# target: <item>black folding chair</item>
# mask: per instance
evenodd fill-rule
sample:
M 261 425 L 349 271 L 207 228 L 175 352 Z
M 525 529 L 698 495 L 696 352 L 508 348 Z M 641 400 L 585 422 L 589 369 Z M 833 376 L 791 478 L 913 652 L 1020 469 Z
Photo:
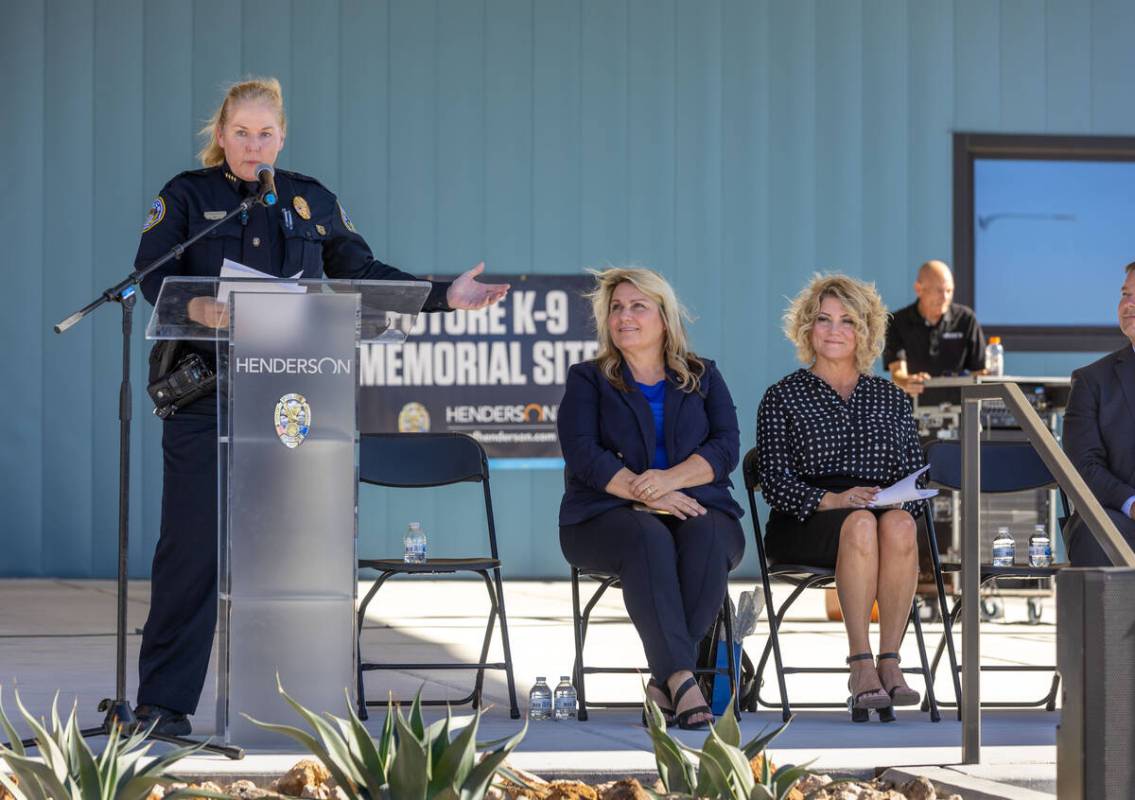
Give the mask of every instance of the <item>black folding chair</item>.
M 573 671 L 573 680 L 577 691 L 578 719 L 585 722 L 588 718 L 588 708 L 637 708 L 643 705 L 642 701 L 596 701 L 587 699 L 585 677 L 589 674 L 649 674 L 649 667 L 589 667 L 584 665 L 584 650 L 591 613 L 608 588 L 622 588 L 617 575 L 594 570 L 581 570 L 572 565 L 571 570 L 573 609 L 573 626 L 576 656 Z M 717 619 L 708 636 L 714 641 L 718 641 L 720 626 L 724 627 L 726 653 L 734 654 L 734 643 L 732 606 L 727 592 Z M 740 707 L 737 689 L 738 685 L 737 666 L 734 658 L 730 657 L 726 669 L 704 665 L 694 668 L 694 676 L 712 674 L 716 676 L 727 676 L 730 683 L 735 715 L 740 718 Z M 580 598 L 580 577 L 595 579 L 599 585 L 581 611 Z M 709 652 L 715 656 L 717 647 L 712 647 Z
M 1030 443 L 1023 441 L 982 441 L 981 446 L 981 492 L 993 494 L 1058 488 L 1058 484 Z M 961 447 L 959 442 L 942 440 L 929 443 L 925 450 L 930 467 L 929 474 L 930 485 L 960 492 L 963 477 Z M 982 701 L 982 707 L 1021 708 L 1045 707 L 1049 711 L 1054 710 L 1060 678 L 1055 666 L 982 665 L 979 669 L 990 672 L 1053 672 L 1049 693 L 1036 701 Z M 980 568 L 980 586 L 1015 583 L 1055 577 L 1061 566 L 1041 567 L 1024 566 L 998 567 L 983 563 Z M 962 612 L 962 598 L 958 595 L 931 664 L 931 673 L 936 674 L 944 648 L 949 651 L 955 675 L 959 672 L 952 632 Z M 940 702 L 944 706 L 953 706 L 961 696 L 960 680 L 954 679 L 955 702 Z M 960 571 L 960 564 L 946 564 L 944 569 L 955 572 Z M 928 517 L 928 525 L 933 527 L 933 519 Z
M 759 704 L 770 708 L 781 707 L 783 720 L 787 722 L 792 714 L 785 676 L 791 674 L 848 674 L 848 667 L 808 667 L 783 665 L 778 631 L 788 611 L 804 590 L 811 588 L 826 588 L 835 584 L 835 569 L 812 565 L 783 563 L 771 564 L 767 561 L 756 499 L 760 486 L 758 468 L 758 450 L 754 447 L 745 456 L 743 470 L 753 526 L 769 627 L 769 634 L 756 668 L 756 689 L 750 710 L 756 711 Z M 915 595 L 909 618 L 913 624 L 922 667 L 902 668 L 903 673 L 921 675 L 926 685 L 926 708 L 933 723 L 941 720 L 934 692 L 932 674 L 927 656 L 919 611 L 920 599 Z M 760 691 L 763 681 L 763 672 L 771 652 L 774 658 L 781 703 L 770 702 L 762 697 Z M 928 530 L 929 544 L 932 553 L 942 616 L 946 615 L 944 582 L 937 556 L 937 543 L 932 528 Z M 794 589 L 779 609 L 774 605 L 771 586 L 773 580 L 793 585 Z M 846 702 L 814 701 L 794 704 L 799 708 L 845 708 Z
M 476 679 L 471 693 L 458 700 L 422 700 L 427 705 L 462 705 L 470 702 L 475 709 L 480 707 L 485 669 L 505 670 L 512 718 L 520 718 L 517 702 L 486 455 L 476 440 L 463 434 L 442 433 L 438 434 L 368 434 L 360 437 L 359 480 L 364 483 L 393 488 L 429 488 L 464 482 L 480 482 L 482 486 L 491 555 L 463 558 L 430 558 L 423 563 L 406 563 L 401 559 L 359 559 L 358 567 L 378 570 L 379 575 L 359 606 L 357 623 L 359 655 L 357 678 L 359 716 L 366 720 L 368 706 L 386 705 L 386 701 L 367 701 L 365 695 L 364 672 L 379 670 L 476 670 Z M 425 575 L 452 574 L 459 572 L 477 573 L 483 580 L 491 603 L 479 660 L 475 662 L 411 663 L 364 662 L 362 657 L 361 639 L 367 608 L 383 584 L 394 575 Z M 504 662 L 486 661 L 498 614 L 504 654 Z

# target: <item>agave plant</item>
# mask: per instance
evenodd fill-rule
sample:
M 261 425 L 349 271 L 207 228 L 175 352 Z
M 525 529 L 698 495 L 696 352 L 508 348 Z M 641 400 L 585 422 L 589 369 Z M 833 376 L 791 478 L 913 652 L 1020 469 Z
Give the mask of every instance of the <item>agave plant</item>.
M 527 725 L 512 737 L 486 743 L 477 743 L 476 738 L 481 712 L 477 710 L 472 721 L 451 742 L 450 733 L 452 719 L 448 709 L 445 719 L 426 726 L 423 721 L 419 689 L 406 718 L 391 699 L 378 739 L 371 738 L 347 697 L 347 719 L 326 714 L 322 716 L 306 708 L 287 694 L 277 676 L 278 691 L 305 721 L 312 732 L 291 726 L 261 722 L 245 715 L 253 723 L 296 740 L 324 764 L 349 800 L 377 800 L 388 798 L 400 800 L 481 800 L 487 792 L 494 776 L 504 760 L 523 738 Z M 476 757 L 477 748 L 490 749 L 478 763 Z
M 810 772 L 806 766 L 785 765 L 773 771 L 767 754 L 762 760 L 759 781 L 754 775 L 749 763 L 757 756 L 763 754 L 769 743 L 787 727 L 787 721 L 767 734 L 764 730 L 748 743 L 740 745 L 740 729 L 733 713 L 724 713 L 709 731 L 701 750 L 689 747 L 668 734 L 662 712 L 648 695 L 645 700 L 649 730 L 653 742 L 659 778 L 668 793 L 717 800 L 783 800 L 799 780 Z
M 141 762 L 151 745 L 145 742 L 147 730 L 127 735 L 119 730 L 109 738 L 106 748 L 96 757 L 80 733 L 74 704 L 65 723 L 61 722 L 57 708 L 58 694 L 52 702 L 50 729 L 25 708 L 16 691 L 15 700 L 21 714 L 34 735 L 40 758 L 29 756 L 0 701 L 0 727 L 10 742 L 8 746 L 0 745 L 0 759 L 6 763 L 11 774 L 0 771 L 0 785 L 18 800 L 143 800 L 155 786 L 170 784 L 176 779 L 166 774 L 166 770 L 179 759 L 196 751 L 199 747 L 179 748 L 154 758 L 143 766 Z

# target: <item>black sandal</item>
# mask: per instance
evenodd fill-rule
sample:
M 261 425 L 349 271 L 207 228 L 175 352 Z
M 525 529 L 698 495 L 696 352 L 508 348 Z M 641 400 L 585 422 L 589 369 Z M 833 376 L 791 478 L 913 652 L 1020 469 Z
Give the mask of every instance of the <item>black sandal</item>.
M 665 684 L 657 681 L 653 676 L 647 683 L 648 687 L 658 690 L 668 701 L 672 703 L 669 692 Z M 674 722 L 674 707 L 667 708 L 660 704 L 656 704 L 663 716 L 664 723 L 669 727 L 673 726 Z M 642 711 L 642 725 L 648 728 L 647 712 L 645 702 Z
M 857 723 L 868 722 L 871 709 L 882 709 L 892 706 L 892 701 L 890 697 L 880 693 L 885 691 L 882 687 L 875 689 L 871 689 L 849 696 L 847 702 L 852 721 Z M 849 665 L 854 662 L 868 660 L 874 662 L 874 656 L 869 652 L 848 656 L 845 661 Z M 848 684 L 849 691 L 851 691 L 851 678 L 849 675 Z
M 897 685 L 888 689 L 884 685 L 884 690 L 888 693 L 894 706 L 909 706 L 918 705 L 921 701 L 921 694 L 908 686 Z M 888 652 L 878 654 L 877 660 L 892 659 L 901 664 L 901 658 L 898 652 Z
M 704 703 L 681 712 L 676 712 L 674 719 L 681 730 L 704 730 L 708 728 L 712 720 L 712 709 Z M 697 680 L 692 676 L 684 681 L 672 697 L 675 710 L 680 706 L 681 700 L 692 688 L 697 688 Z M 694 723 L 688 722 L 692 717 L 700 714 L 709 714 L 711 719 Z

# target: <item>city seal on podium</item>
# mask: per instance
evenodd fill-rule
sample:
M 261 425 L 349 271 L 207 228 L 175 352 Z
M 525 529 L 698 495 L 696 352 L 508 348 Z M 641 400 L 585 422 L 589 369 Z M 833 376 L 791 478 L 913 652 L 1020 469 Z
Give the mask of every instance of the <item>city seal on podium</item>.
M 425 406 L 417 402 L 410 402 L 403 406 L 398 416 L 398 429 L 400 433 L 424 433 L 430 431 L 430 415 Z
M 289 393 L 281 397 L 275 408 L 274 419 L 277 434 L 279 439 L 287 448 L 292 449 L 296 448 L 307 438 L 311 423 L 311 407 L 302 395 L 295 393 Z

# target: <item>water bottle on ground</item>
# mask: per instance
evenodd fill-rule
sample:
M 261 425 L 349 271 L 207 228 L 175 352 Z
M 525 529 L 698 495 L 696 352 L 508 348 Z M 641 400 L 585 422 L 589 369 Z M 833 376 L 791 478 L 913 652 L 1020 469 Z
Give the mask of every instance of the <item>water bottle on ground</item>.
M 544 676 L 538 676 L 529 694 L 529 720 L 546 720 L 552 718 L 552 693 Z
M 569 676 L 561 676 L 560 682 L 554 690 L 554 719 L 559 720 L 576 719 L 577 697 L 576 691 L 571 683 Z
M 411 522 L 404 537 L 404 563 L 414 564 L 425 563 L 427 559 L 427 539 L 424 530 L 419 522 Z
M 1050 567 L 1053 563 L 1053 557 L 1051 541 L 1046 526 L 1042 524 L 1036 524 L 1034 532 L 1029 541 L 1029 565 L 1035 567 Z
M 1008 527 L 999 527 L 997 531 L 997 535 L 992 544 L 992 565 L 995 567 L 1013 567 L 1015 558 L 1015 542 L 1012 537 Z
M 989 375 L 994 376 L 1004 376 L 1004 348 L 1001 342 L 1001 337 L 992 335 L 986 348 L 985 359 L 985 366 Z

